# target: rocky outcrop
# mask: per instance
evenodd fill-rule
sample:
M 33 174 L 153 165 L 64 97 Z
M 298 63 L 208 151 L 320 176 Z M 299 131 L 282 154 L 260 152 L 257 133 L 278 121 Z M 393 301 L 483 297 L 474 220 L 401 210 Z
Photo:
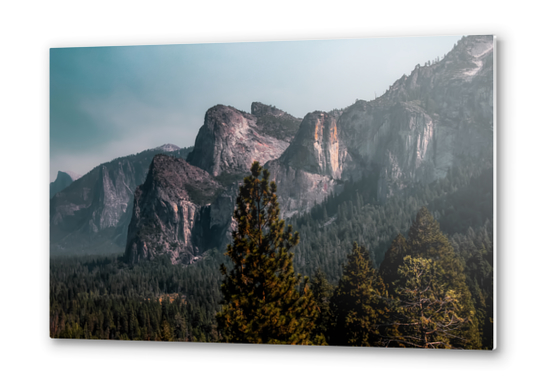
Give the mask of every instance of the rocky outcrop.
M 187 151 L 171 145 L 167 145 L 133 155 L 116 159 L 110 162 L 102 164 L 75 181 L 71 185 L 59 192 L 50 201 L 50 248 L 51 254 L 103 254 L 121 252 L 125 249 L 127 229 L 132 215 L 133 197 L 135 189 L 144 182 L 152 159 L 156 154 L 165 153 L 173 157 L 184 155 Z
M 288 146 L 288 142 L 291 138 L 291 129 L 287 128 L 282 129 L 280 122 L 291 122 L 295 125 L 296 119 L 273 107 L 268 107 L 258 103 L 253 105 L 253 110 L 257 115 L 249 114 L 228 106 L 218 105 L 209 109 L 206 114 L 204 124 L 199 130 L 193 151 L 188 158 L 189 163 L 202 169 L 214 176 L 219 176 L 223 174 L 235 174 L 244 175 L 248 173 L 251 165 L 255 160 L 263 164 L 280 156 Z
M 144 259 L 152 260 L 158 257 L 166 257 L 174 264 L 180 263 L 189 264 L 208 249 L 220 245 L 231 219 L 233 208 L 232 200 L 227 198 L 227 194 L 219 195 L 224 191 L 224 187 L 205 171 L 189 164 L 185 160 L 157 154 L 153 159 L 146 181 L 135 191 L 133 214 L 129 227 L 125 255 L 126 262 L 136 263 Z M 216 201 L 213 209 L 210 204 Z
M 72 172 L 68 172 L 58 171 L 57 176 L 54 182 L 50 183 L 50 199 L 57 193 L 68 187 L 75 180 L 79 178 L 80 176 Z
M 303 120 L 297 134 L 288 148 L 279 159 L 270 162 L 265 165 L 269 170 L 272 178 L 277 184 L 277 192 L 281 209 L 283 216 L 288 217 L 296 213 L 304 212 L 316 204 L 321 203 L 325 197 L 332 193 L 338 193 L 343 188 L 339 180 L 342 173 L 342 166 L 344 154 L 344 146 L 339 138 L 340 135 L 336 120 L 333 116 L 327 113 L 317 111 L 308 114 Z
M 336 119 L 332 116 L 323 112 L 317 111 L 306 115 L 302 122 L 297 135 L 288 148 L 281 157 L 283 163 L 297 169 L 301 169 L 311 173 L 329 176 L 336 179 L 340 178 L 342 171 L 342 162 L 340 159 L 340 149 L 344 151 L 343 147 L 340 143 L 338 129 Z

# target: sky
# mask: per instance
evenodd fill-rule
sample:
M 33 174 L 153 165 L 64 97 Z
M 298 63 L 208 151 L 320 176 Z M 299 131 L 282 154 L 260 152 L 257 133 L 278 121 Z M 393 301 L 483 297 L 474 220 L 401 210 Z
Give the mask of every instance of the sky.
M 72 172 L 83 175 L 101 163 L 169 143 L 182 147 L 192 146 L 207 110 L 214 105 L 223 104 L 248 112 L 253 101 L 271 104 L 299 118 L 315 110 L 328 111 L 349 106 L 357 100 L 371 100 L 381 95 L 400 77 L 411 72 L 415 66 L 445 55 L 462 36 L 440 36 L 436 37 L 417 37 L 234 43 L 67 48 L 51 48 L 50 53 L 50 181 L 54 181 L 59 170 Z

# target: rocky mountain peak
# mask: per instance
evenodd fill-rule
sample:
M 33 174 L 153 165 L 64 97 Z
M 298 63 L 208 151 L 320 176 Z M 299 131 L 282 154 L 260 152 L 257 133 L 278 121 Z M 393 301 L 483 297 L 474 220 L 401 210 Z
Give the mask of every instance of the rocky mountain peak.
M 493 35 L 474 35 L 472 36 L 464 36 L 457 44 L 454 48 L 449 54 L 453 55 L 459 52 L 465 52 L 471 56 L 471 57 L 478 58 L 487 53 L 493 49 L 494 37 Z
M 133 198 L 136 187 L 144 183 L 151 163 L 156 154 L 165 153 L 172 157 L 179 157 L 189 149 L 169 151 L 158 148 L 146 150 L 137 154 L 121 157 L 99 165 L 52 197 L 50 205 L 50 237 L 52 254 L 104 254 L 120 252 L 125 248 L 128 225 L 132 216 Z
M 136 189 L 134 196 L 134 205 L 132 218 L 128 230 L 125 254 L 126 261 L 134 263 L 144 259 L 153 259 L 157 257 L 167 257 L 173 263 L 190 263 L 207 249 L 217 245 L 225 236 L 213 236 L 211 210 L 209 206 L 224 189 L 214 178 L 205 171 L 191 165 L 184 160 L 164 155 L 156 155 L 152 162 L 145 183 Z M 221 231 L 228 223 L 218 222 L 218 226 Z
M 273 106 L 266 105 L 258 102 L 253 102 L 251 106 L 251 114 L 257 117 L 257 126 L 262 134 L 268 135 L 287 142 L 291 142 L 299 128 L 301 120 Z
M 223 187 L 202 169 L 192 166 L 188 162 L 181 158 L 175 158 L 162 154 L 158 154 L 153 159 L 145 182 L 141 188 L 145 190 L 154 189 L 159 189 L 171 198 L 182 200 L 188 200 L 200 205 L 205 205 L 211 203 L 217 195 L 217 192 Z
M 171 152 L 180 150 L 181 148 L 175 145 L 169 143 L 155 148 L 153 150 L 165 152 Z
M 198 133 L 193 151 L 188 158 L 189 163 L 202 169 L 217 177 L 222 174 L 247 174 L 252 163 L 257 160 L 262 164 L 279 157 L 288 145 L 287 141 L 276 138 L 257 125 L 258 117 L 224 105 L 218 105 L 209 109 L 205 116 L 204 124 Z
M 54 182 L 50 183 L 50 199 L 57 193 L 68 187 L 70 185 L 76 180 L 82 176 L 70 171 L 58 171 L 57 176 Z

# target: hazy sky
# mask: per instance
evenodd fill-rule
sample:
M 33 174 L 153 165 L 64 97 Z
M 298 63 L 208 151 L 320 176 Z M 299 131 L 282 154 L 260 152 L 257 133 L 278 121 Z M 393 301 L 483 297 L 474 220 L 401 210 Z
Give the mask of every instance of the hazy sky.
M 56 48 L 50 50 L 50 124 L 51 182 L 55 179 L 58 170 L 71 171 L 82 175 L 101 163 L 168 143 L 184 147 L 193 145 L 207 109 L 217 104 L 229 105 L 248 112 L 253 101 L 271 104 L 297 117 L 302 117 L 315 110 L 329 110 L 350 106 L 356 99 L 371 100 L 384 93 L 390 85 L 404 74 L 410 74 L 416 64 L 422 64 L 450 51 L 461 36 L 425 37 L 247 43 L 78 48 Z

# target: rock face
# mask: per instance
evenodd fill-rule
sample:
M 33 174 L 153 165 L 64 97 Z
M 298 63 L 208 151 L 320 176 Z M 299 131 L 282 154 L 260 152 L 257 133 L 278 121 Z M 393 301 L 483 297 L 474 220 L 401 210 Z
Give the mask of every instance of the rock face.
M 297 135 L 294 139 L 291 144 L 281 157 L 282 161 L 286 164 L 295 168 L 304 170 L 308 172 L 331 176 L 333 178 L 340 178 L 342 171 L 342 163 L 339 158 L 339 149 L 340 143 L 336 118 L 326 113 L 317 111 L 306 115 L 302 122 Z
M 50 199 L 57 193 L 69 186 L 72 182 L 80 177 L 80 176 L 72 172 L 68 172 L 58 171 L 57 177 L 54 182 L 50 183 Z
M 224 231 L 231 220 L 231 215 L 223 216 L 223 211 L 233 211 L 232 201 L 227 199 L 226 195 L 218 197 L 224 190 L 223 186 L 205 171 L 189 164 L 184 160 L 162 155 L 156 155 L 151 165 L 145 183 L 136 189 L 135 193 L 133 214 L 128 231 L 125 259 L 132 264 L 144 259 L 153 259 L 157 257 L 166 257 L 174 264 L 178 263 L 189 264 L 208 249 L 221 245 L 221 241 L 224 237 Z M 210 203 L 216 201 L 215 207 L 211 208 Z
M 225 174 L 242 175 L 247 174 L 253 161 L 258 161 L 263 164 L 280 156 L 288 146 L 292 129 L 298 120 L 287 114 L 273 107 L 266 106 L 260 103 L 253 103 L 252 108 L 256 115 L 243 112 L 231 107 L 219 105 L 209 109 L 206 114 L 204 124 L 200 129 L 197 136 L 193 152 L 187 158 L 189 163 L 202 169 L 214 176 Z
M 103 254 L 121 252 L 125 249 L 127 228 L 132 215 L 133 197 L 136 187 L 144 182 L 152 159 L 156 154 L 167 153 L 172 157 L 184 155 L 187 151 L 171 145 L 167 145 L 118 159 L 100 165 L 55 195 L 50 201 L 50 248 L 51 254 Z
M 333 192 L 338 194 L 342 187 L 338 182 L 341 176 L 344 153 L 345 149 L 339 138 L 340 134 L 335 117 L 327 113 L 318 111 L 309 114 L 304 118 L 297 134 L 288 148 L 279 159 L 270 162 L 265 165 L 271 173 L 271 177 L 277 184 L 277 190 L 281 211 L 284 216 L 288 217 L 295 213 L 302 212 L 323 201 L 326 196 Z
M 358 102 L 345 110 L 337 123 L 343 132 L 348 154 L 343 165 L 343 178 L 359 178 L 360 164 L 373 163 L 379 170 L 379 199 L 383 201 L 387 197 L 414 183 L 428 183 L 445 176 L 448 169 L 466 157 L 492 156 L 493 128 L 493 36 L 472 36 L 463 38 L 451 52 L 433 65 L 417 66 L 408 77 L 404 76 L 393 84 L 383 96 L 371 102 Z
M 365 176 L 372 176 L 378 180 L 377 191 L 378 199 L 382 201 L 408 187 L 418 183 L 428 183 L 445 176 L 449 168 L 467 158 L 492 157 L 493 127 L 493 36 L 474 36 L 463 38 L 452 51 L 441 60 L 431 65 L 417 66 L 409 76 L 404 76 L 393 84 L 383 96 L 370 102 L 360 101 L 340 112 L 314 112 L 307 115 L 288 149 L 276 160 L 270 162 L 266 165 L 277 184 L 281 211 L 286 217 L 307 210 L 330 194 L 341 192 L 341 182 L 348 180 L 356 181 Z

